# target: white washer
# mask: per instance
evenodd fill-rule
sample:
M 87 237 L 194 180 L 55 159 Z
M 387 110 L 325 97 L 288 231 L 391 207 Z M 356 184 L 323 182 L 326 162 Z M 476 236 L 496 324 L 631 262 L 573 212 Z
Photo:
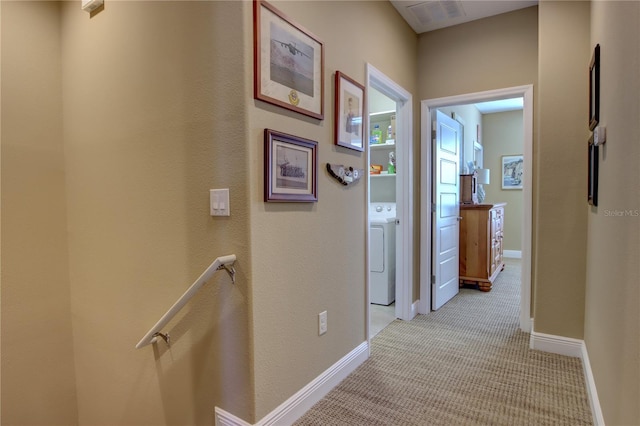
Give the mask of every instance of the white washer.
M 395 276 L 396 268 L 395 259 L 396 203 L 371 203 L 369 212 L 370 226 L 370 302 L 375 304 L 388 305 L 395 301 Z

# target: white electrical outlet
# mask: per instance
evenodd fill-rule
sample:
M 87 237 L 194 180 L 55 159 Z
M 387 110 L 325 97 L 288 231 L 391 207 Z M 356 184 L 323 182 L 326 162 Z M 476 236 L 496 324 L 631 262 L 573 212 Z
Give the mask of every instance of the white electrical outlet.
M 327 331 L 327 311 L 322 311 L 324 312 L 319 313 L 318 317 L 319 323 L 318 321 L 319 331 L 319 335 L 324 335 Z

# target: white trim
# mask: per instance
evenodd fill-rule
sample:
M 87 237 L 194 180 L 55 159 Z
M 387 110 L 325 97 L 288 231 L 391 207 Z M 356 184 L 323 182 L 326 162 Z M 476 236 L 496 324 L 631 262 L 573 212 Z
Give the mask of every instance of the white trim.
M 421 170 L 420 185 L 422 193 L 420 210 L 421 214 L 420 220 L 422 224 L 429 224 L 431 216 L 431 137 L 431 110 L 442 107 L 523 96 L 523 121 L 524 142 L 523 146 L 524 164 L 522 235 L 522 261 L 520 307 L 520 328 L 524 331 L 530 330 L 531 268 L 532 222 L 533 164 L 533 84 L 515 87 L 427 100 L 421 101 Z M 422 226 L 420 239 L 420 301 L 419 312 L 425 314 L 430 312 L 431 294 L 431 226 Z
M 551 353 L 573 357 L 581 358 L 583 341 L 578 339 L 546 334 L 532 331 L 530 337 L 530 348 L 534 350 L 538 350 Z
M 431 303 L 431 191 L 431 142 L 431 121 L 429 108 L 426 101 L 421 101 L 421 150 L 420 185 L 421 189 L 420 222 L 422 225 L 420 228 L 420 276 L 419 313 L 426 314 L 430 313 Z
M 291 424 L 297 420 L 360 365 L 369 357 L 369 341 L 365 341 L 337 362 L 315 379 L 262 419 L 255 426 L 279 425 L 278 426 Z
M 503 257 L 508 258 L 521 259 L 522 257 L 522 251 L 520 250 L 503 250 Z
M 215 407 L 215 426 L 252 426 L 251 424 L 218 407 Z
M 367 359 L 369 355 L 369 344 L 366 340 L 341 359 L 287 400 L 255 424 L 255 426 L 279 425 L 289 425 L 293 423 L 303 415 L 316 403 Z M 215 426 L 251 426 L 251 424 L 218 407 L 215 407 Z
M 411 306 L 411 314 L 412 318 L 416 316 L 419 312 L 420 300 L 416 300 Z
M 594 426 L 605 426 L 605 423 L 599 400 L 595 382 L 591 368 L 586 345 L 583 341 L 581 355 L 582 361 L 589 400 L 592 414 Z
M 414 190 L 413 185 L 413 106 L 412 95 L 372 65 L 367 62 L 366 67 L 366 77 L 367 87 L 373 87 L 396 102 L 396 157 L 398 173 L 396 179 L 396 201 L 399 223 L 396 234 L 401 243 L 396 245 L 396 304 L 395 313 L 396 317 L 407 321 L 412 319 L 416 312 L 412 310 L 413 294 L 413 263 L 413 230 L 414 226 L 413 209 Z M 367 154 L 368 164 L 371 158 Z M 369 271 L 369 265 L 367 259 L 367 271 Z M 368 197 L 367 203 L 371 202 Z M 367 295 L 367 304 L 369 299 Z
M 530 337 L 530 349 L 537 350 L 562 355 L 580 358 L 582 363 L 588 397 L 593 419 L 594 426 L 605 426 L 605 422 L 599 401 L 597 390 L 589 359 L 588 352 L 585 342 L 582 340 L 565 337 L 546 334 L 532 331 Z M 533 318 L 531 327 L 533 328 Z

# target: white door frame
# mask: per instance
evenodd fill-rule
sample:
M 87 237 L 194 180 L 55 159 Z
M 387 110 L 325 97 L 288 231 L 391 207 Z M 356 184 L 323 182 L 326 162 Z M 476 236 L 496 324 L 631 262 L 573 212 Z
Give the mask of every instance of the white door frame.
M 530 332 L 532 319 L 530 311 L 531 295 L 531 254 L 532 232 L 532 209 L 533 169 L 532 165 L 533 151 L 533 84 L 515 87 L 426 100 L 421 102 L 421 175 L 420 179 L 422 191 L 420 208 L 422 225 L 429 224 L 431 216 L 432 178 L 431 119 L 431 111 L 443 107 L 517 97 L 523 97 L 523 124 L 524 137 L 523 154 L 524 158 L 522 240 L 522 261 L 520 307 L 520 328 L 526 332 Z M 431 226 L 422 226 L 420 240 L 420 294 L 419 313 L 426 314 L 430 312 L 431 300 Z
M 398 174 L 396 178 L 396 192 L 397 222 L 396 235 L 401 244 L 396 246 L 396 292 L 395 313 L 396 317 L 405 320 L 411 320 L 417 313 L 417 304 L 413 304 L 413 236 L 412 232 L 413 226 L 413 130 L 412 95 L 368 62 L 366 68 L 366 87 L 372 87 L 396 102 L 396 158 Z M 369 325 L 370 319 L 369 306 L 370 284 L 369 275 L 370 267 L 367 253 L 367 285 L 366 308 L 367 322 L 366 333 L 369 340 Z M 368 206 L 370 202 L 369 191 L 367 191 L 367 224 L 368 220 Z M 368 127 L 369 120 L 365 120 L 367 124 L 366 135 L 370 134 Z M 369 169 L 369 154 L 367 164 Z M 366 246 L 368 251 L 368 240 Z

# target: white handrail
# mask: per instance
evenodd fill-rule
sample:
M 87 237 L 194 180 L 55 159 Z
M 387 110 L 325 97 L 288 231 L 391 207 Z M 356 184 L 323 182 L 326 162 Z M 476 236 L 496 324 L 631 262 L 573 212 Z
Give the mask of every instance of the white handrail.
M 218 257 L 185 292 L 136 345 L 136 349 L 140 348 L 156 341 L 158 336 L 162 337 L 168 344 L 169 335 L 160 333 L 160 331 L 181 309 L 210 278 L 217 270 L 224 269 L 230 274 L 233 282 L 235 282 L 235 272 L 233 265 L 237 257 L 233 254 L 230 255 Z M 230 268 L 226 266 L 230 264 Z

